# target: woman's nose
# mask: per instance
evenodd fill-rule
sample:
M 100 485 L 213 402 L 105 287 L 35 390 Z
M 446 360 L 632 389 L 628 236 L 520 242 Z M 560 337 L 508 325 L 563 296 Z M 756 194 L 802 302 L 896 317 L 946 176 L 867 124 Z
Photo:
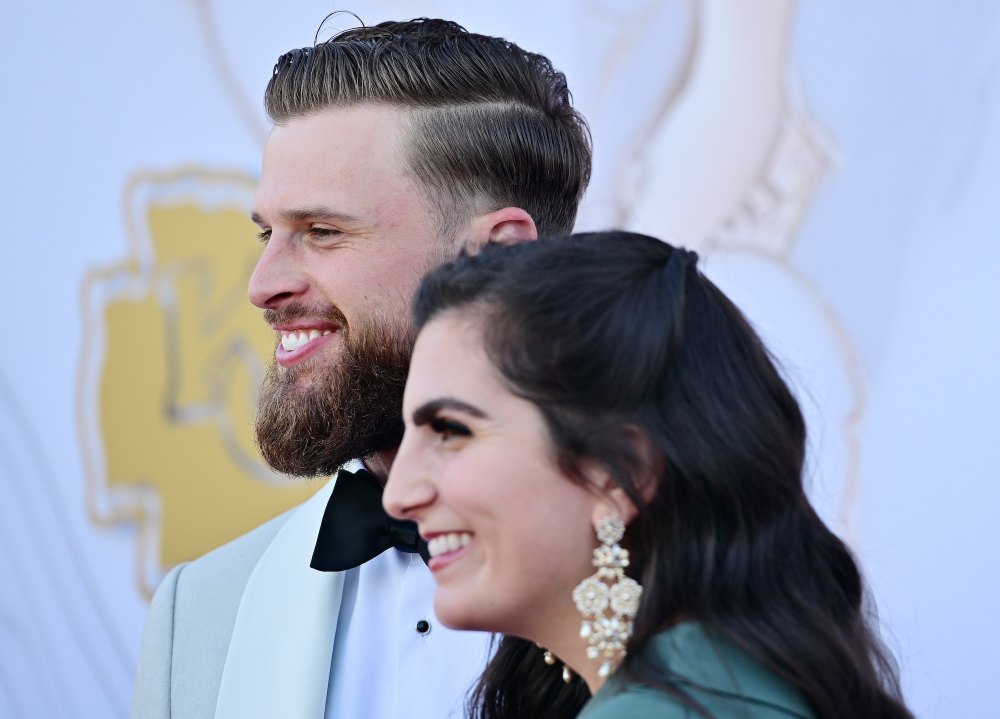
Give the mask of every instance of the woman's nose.
M 382 498 L 384 509 L 392 516 L 398 518 L 419 521 L 422 511 L 432 504 L 436 496 L 436 492 L 430 470 L 422 460 L 420 450 L 411 439 L 411 431 L 407 430 L 391 467 Z

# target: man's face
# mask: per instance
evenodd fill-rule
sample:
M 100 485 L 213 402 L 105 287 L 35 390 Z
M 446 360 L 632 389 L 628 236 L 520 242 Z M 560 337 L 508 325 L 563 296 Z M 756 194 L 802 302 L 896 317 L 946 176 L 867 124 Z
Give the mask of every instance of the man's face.
M 404 167 L 405 137 L 398 109 L 374 106 L 324 111 L 275 127 L 266 143 L 260 180 L 255 197 L 254 218 L 267 242 L 250 281 L 249 296 L 278 334 L 275 359 L 265 381 L 258 410 L 257 436 L 266 460 L 278 471 L 299 475 L 327 474 L 348 459 L 396 446 L 401 436 L 400 409 L 409 353 L 409 302 L 423 273 L 456 253 L 456 244 L 437 235 L 435 218 L 416 184 Z

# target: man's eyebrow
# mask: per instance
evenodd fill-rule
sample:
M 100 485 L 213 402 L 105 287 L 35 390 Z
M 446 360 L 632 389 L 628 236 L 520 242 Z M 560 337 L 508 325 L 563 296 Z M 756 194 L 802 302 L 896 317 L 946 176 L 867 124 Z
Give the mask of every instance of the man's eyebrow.
M 295 224 L 310 221 L 326 221 L 331 222 L 354 223 L 361 222 L 359 217 L 320 206 L 280 211 L 277 216 L 283 221 L 290 224 Z M 252 221 L 259 226 L 264 226 L 268 224 L 257 211 L 253 211 L 250 216 Z
M 465 402 L 452 398 L 445 397 L 426 402 L 414 411 L 412 415 L 412 421 L 415 426 L 422 426 L 431 421 L 441 409 L 450 409 L 459 411 L 481 419 L 489 419 L 488 415 L 478 408 Z

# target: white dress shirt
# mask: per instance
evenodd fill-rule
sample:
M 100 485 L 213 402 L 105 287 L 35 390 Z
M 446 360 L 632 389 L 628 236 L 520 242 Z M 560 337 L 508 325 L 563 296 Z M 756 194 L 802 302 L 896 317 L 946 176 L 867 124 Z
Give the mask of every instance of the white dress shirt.
M 457 719 L 464 716 L 468 692 L 484 668 L 489 655 L 489 634 L 449 630 L 438 622 L 433 611 L 434 579 L 420 556 L 389 549 L 374 559 L 345 573 L 343 594 L 333 649 L 325 719 Z
M 488 634 L 450 631 L 437 622 L 432 607 L 435 582 L 420 557 L 390 549 L 359 568 L 345 572 L 322 572 L 309 567 L 324 512 L 335 485 L 334 479 L 291 513 L 256 562 L 243 591 L 227 651 L 214 719 L 246 719 L 252 717 L 303 719 L 444 719 L 462 717 L 467 691 L 484 668 L 490 639 Z M 416 630 L 420 619 L 430 624 L 425 635 Z M 344 466 L 351 472 L 362 465 L 356 460 Z

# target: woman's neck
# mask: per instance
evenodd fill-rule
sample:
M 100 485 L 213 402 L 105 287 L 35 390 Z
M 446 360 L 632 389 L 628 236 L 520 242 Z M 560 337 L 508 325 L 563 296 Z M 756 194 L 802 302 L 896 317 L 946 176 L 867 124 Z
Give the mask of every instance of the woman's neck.
M 599 675 L 599 669 L 603 661 L 587 657 L 587 643 L 580 635 L 582 619 L 570 600 L 568 605 L 539 624 L 536 630 L 528 638 L 553 654 L 557 661 L 551 671 L 558 671 L 564 665 L 584 680 L 592 694 L 596 693 L 605 682 L 605 678 Z

